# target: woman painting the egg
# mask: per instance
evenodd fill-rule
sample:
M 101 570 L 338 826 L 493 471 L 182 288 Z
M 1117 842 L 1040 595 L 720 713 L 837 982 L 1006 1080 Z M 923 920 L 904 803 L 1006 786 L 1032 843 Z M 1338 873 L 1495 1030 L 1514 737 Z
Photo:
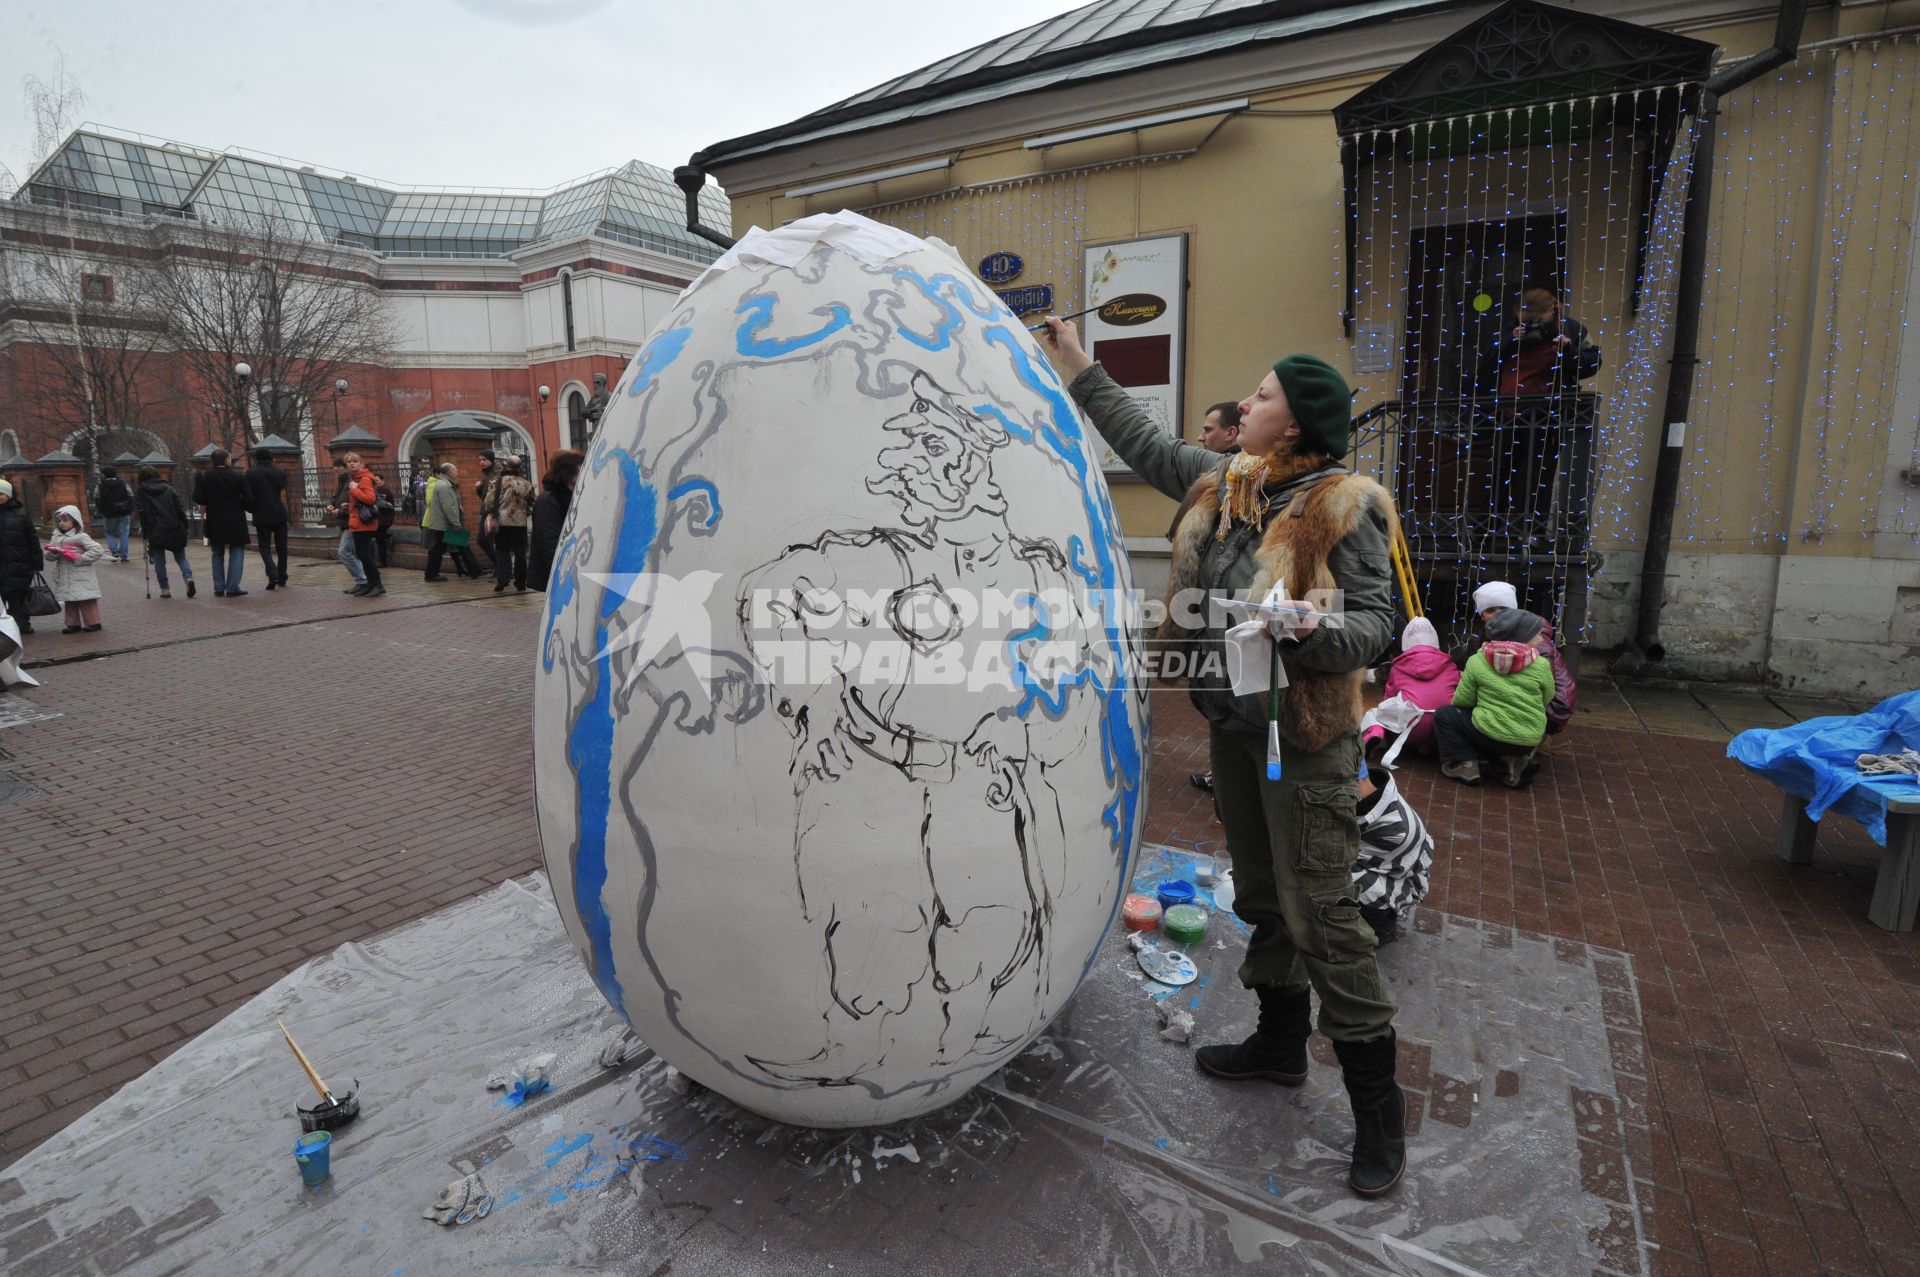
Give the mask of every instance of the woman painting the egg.
M 1348 446 L 1351 391 L 1335 368 L 1308 355 L 1288 355 L 1241 404 L 1240 454 L 1224 456 L 1171 437 L 1087 355 L 1074 328 L 1050 316 L 1043 337 L 1075 400 L 1113 450 L 1149 484 L 1187 506 L 1174 534 L 1169 615 L 1158 637 L 1218 654 L 1224 641 L 1215 609 L 1178 606 L 1197 595 L 1261 599 L 1280 581 L 1293 597 L 1337 590 L 1335 611 L 1300 602 L 1272 615 L 1268 627 L 1287 674 L 1274 711 L 1267 695 L 1234 696 L 1220 662 L 1190 683 L 1190 697 L 1208 720 L 1215 793 L 1229 844 L 1237 891 L 1234 911 L 1254 929 L 1238 976 L 1259 1000 L 1258 1030 L 1240 1044 L 1203 1047 L 1195 1054 L 1201 1069 L 1223 1078 L 1300 1085 L 1307 1079 L 1312 993 L 1320 994 L 1320 1029 L 1334 1042 L 1357 1126 L 1349 1182 L 1363 1196 L 1384 1193 L 1399 1181 L 1405 1166 L 1404 1099 L 1395 1081 L 1394 1009 L 1375 963 L 1375 934 L 1361 917 L 1349 874 L 1359 849 L 1356 801 L 1363 672 L 1390 643 L 1394 615 L 1389 590 L 1389 546 L 1396 515 L 1386 490 L 1340 464 Z M 1267 754 L 1270 716 L 1282 740 L 1279 779 L 1270 781 Z

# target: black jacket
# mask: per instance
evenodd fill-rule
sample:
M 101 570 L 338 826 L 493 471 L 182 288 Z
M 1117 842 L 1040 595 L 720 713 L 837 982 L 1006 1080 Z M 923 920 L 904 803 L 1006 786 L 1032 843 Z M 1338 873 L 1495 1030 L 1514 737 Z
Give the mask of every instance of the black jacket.
M 255 464 L 245 472 L 244 481 L 256 527 L 271 528 L 285 526 L 290 522 L 284 499 L 288 486 L 286 472 L 270 464 Z
M 331 503 L 335 508 L 334 521 L 341 530 L 348 530 L 350 520 L 350 499 L 351 479 L 347 472 L 343 470 L 338 472 L 335 491 Z
M 532 511 L 528 579 L 529 588 L 542 591 L 547 588 L 565 519 L 573 496 L 572 490 L 562 485 L 546 484 Z
M 1589 344 L 1587 330 L 1579 321 L 1563 315 L 1558 322 L 1560 332 L 1569 338 L 1568 346 L 1562 347 L 1554 365 L 1555 390 L 1562 392 L 1577 390 L 1579 381 L 1598 375 L 1602 361 L 1600 348 Z M 1482 347 L 1477 362 L 1474 383 L 1476 393 L 1489 396 L 1498 392 L 1501 375 L 1508 362 L 1516 358 L 1521 348 L 1520 340 L 1514 337 L 1511 326 L 1501 329 L 1489 343 Z
M 44 568 L 44 555 L 37 530 L 23 503 L 16 495 L 0 503 L 0 595 L 17 600 L 28 592 L 35 575 Z
M 207 541 L 213 547 L 247 546 L 251 540 L 245 515 L 252 507 L 252 499 L 244 477 L 226 466 L 213 466 L 197 477 L 192 494 L 193 503 L 205 507 L 204 531 Z
M 166 552 L 185 552 L 188 538 L 188 521 L 185 508 L 177 492 L 164 480 L 154 478 L 141 482 L 135 495 L 135 503 L 141 529 L 150 549 Z
M 108 475 L 101 478 L 96 496 L 96 513 L 103 518 L 111 518 L 129 515 L 133 512 L 134 505 L 132 493 L 124 482 L 114 475 Z

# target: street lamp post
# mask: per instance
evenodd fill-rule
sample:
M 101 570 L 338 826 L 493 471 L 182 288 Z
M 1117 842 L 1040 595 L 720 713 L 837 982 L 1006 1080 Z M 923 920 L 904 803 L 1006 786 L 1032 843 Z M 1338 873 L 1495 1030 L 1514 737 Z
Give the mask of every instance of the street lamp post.
M 241 436 L 243 444 L 250 442 L 250 430 L 247 409 L 247 389 L 252 373 L 250 365 L 244 362 L 234 364 L 233 372 L 237 383 Z
M 339 405 L 341 399 L 349 389 L 349 383 L 345 378 L 335 380 L 334 387 L 335 394 L 332 405 L 334 426 L 336 437 L 340 432 Z
M 545 430 L 546 408 L 551 396 L 551 388 L 547 385 L 543 384 L 538 387 L 538 394 L 540 402 L 539 428 Z M 562 440 L 563 446 L 566 441 Z

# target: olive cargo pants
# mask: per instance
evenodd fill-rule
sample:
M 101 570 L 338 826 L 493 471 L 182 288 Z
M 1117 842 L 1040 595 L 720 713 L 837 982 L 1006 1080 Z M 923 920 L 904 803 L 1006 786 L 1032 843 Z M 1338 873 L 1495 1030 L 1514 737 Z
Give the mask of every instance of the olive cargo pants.
M 1235 882 L 1234 912 L 1254 929 L 1238 977 L 1248 987 L 1297 988 L 1308 981 L 1321 998 L 1319 1029 L 1334 1040 L 1367 1041 L 1389 1033 L 1395 1012 L 1375 961 L 1376 935 L 1361 916 L 1350 874 L 1359 849 L 1355 783 L 1361 759 L 1358 735 L 1343 737 L 1312 754 L 1284 745 L 1282 780 L 1267 781 L 1265 737 L 1214 728 L 1209 733 L 1216 799 L 1228 842 Z

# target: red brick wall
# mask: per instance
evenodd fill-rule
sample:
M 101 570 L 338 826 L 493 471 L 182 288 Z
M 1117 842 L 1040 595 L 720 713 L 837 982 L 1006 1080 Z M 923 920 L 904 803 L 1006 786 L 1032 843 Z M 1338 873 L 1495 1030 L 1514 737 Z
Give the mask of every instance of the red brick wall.
M 408 428 L 426 416 L 460 411 L 501 416 L 516 422 L 537 440 L 538 462 L 567 442 L 561 389 L 573 379 L 590 388 L 594 372 L 605 373 L 611 387 L 624 371 L 625 361 L 613 356 L 578 355 L 539 364 L 477 369 L 360 367 L 344 371 L 350 390 L 336 402 L 329 395 L 312 406 L 316 438 L 324 460 L 326 442 L 340 429 L 358 425 L 388 442 L 387 459 L 401 460 L 400 443 Z M 192 393 L 184 367 L 172 356 L 155 353 L 142 370 L 143 427 L 159 436 L 175 459 L 183 459 L 212 439 L 210 396 Z M 19 433 L 21 452 L 31 460 L 61 446 L 72 426 L 50 417 L 37 402 L 34 388 L 53 366 L 43 349 L 22 342 L 0 352 L 0 424 Z M 554 393 L 542 413 L 536 391 L 543 383 Z

